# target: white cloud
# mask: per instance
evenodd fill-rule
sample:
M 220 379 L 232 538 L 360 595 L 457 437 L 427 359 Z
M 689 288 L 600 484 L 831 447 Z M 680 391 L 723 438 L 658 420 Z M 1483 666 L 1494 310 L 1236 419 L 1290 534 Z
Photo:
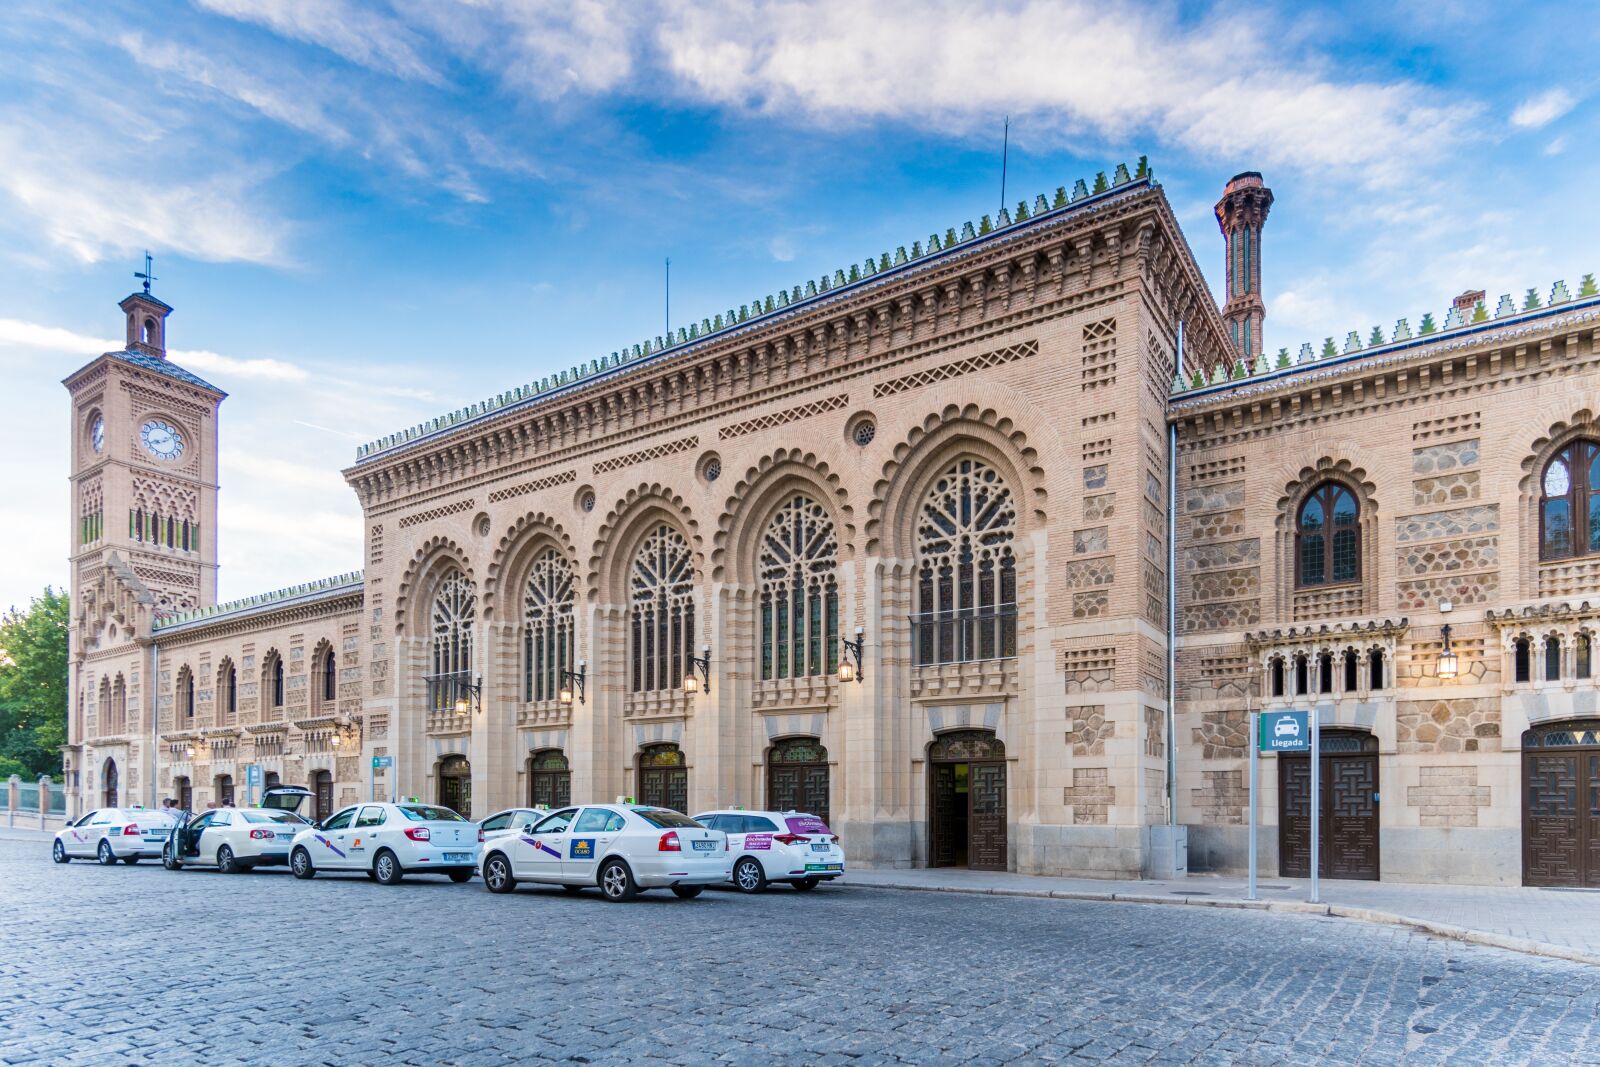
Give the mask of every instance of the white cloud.
M 195 0 L 200 7 L 226 17 L 260 24 L 283 36 L 314 44 L 362 66 L 405 79 L 443 85 L 444 78 L 420 55 L 425 41 L 403 24 L 373 11 L 369 5 L 348 3 L 343 0 Z
M 1576 105 L 1577 101 L 1567 90 L 1558 87 L 1525 100 L 1513 112 L 1510 119 L 1513 126 L 1526 129 L 1536 129 L 1544 127 L 1567 113 Z
M 235 358 L 204 350 L 175 350 L 167 353 L 173 362 L 187 369 L 203 373 L 250 379 L 297 383 L 307 381 L 311 375 L 303 368 L 290 362 L 268 358 Z M 0 318 L 0 345 L 42 349 L 85 357 L 92 357 L 108 351 L 121 351 L 125 346 L 124 341 L 86 336 L 67 329 L 14 319 Z
M 89 357 L 108 351 L 117 350 L 123 347 L 123 341 L 95 338 L 62 328 L 7 318 L 0 318 L 0 345 L 37 348 Z
M 774 260 L 781 262 L 790 262 L 795 258 L 796 250 L 792 241 L 783 236 L 777 236 L 772 239 L 769 245 L 769 251 Z
M 174 362 L 190 370 L 203 373 L 249 379 L 296 383 L 308 381 L 311 375 L 303 368 L 290 362 L 268 358 L 234 358 L 203 350 L 171 350 L 168 355 Z

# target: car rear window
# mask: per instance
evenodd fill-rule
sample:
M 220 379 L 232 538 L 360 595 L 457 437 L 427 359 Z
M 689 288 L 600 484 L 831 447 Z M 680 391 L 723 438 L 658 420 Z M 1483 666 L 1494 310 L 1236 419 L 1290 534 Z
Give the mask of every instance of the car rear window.
M 304 824 L 305 821 L 293 813 L 287 811 L 262 809 L 264 810 L 249 810 L 241 812 L 246 822 L 253 823 Z
M 670 809 L 650 808 L 635 808 L 633 812 L 656 828 L 704 828 L 701 823 Z
M 820 818 L 810 815 L 786 816 L 785 821 L 790 833 L 803 834 L 832 835 L 832 831 Z
M 436 806 L 422 805 L 403 805 L 398 808 L 404 816 L 413 821 L 468 821 L 451 809 Z

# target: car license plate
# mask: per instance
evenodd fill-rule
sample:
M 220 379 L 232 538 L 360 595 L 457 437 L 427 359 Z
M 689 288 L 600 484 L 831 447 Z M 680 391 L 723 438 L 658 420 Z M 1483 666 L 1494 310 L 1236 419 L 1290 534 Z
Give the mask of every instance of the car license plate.
M 811 846 L 812 852 L 827 852 L 830 848 L 830 844 L 825 842 L 813 842 Z
M 697 840 L 692 842 L 694 851 L 713 851 L 716 845 L 716 841 L 703 841 Z
M 808 871 L 842 871 L 842 864 L 836 864 L 830 863 L 828 864 L 806 864 L 804 868 Z
M 442 857 L 445 862 L 470 862 L 472 858 L 471 853 L 447 852 Z

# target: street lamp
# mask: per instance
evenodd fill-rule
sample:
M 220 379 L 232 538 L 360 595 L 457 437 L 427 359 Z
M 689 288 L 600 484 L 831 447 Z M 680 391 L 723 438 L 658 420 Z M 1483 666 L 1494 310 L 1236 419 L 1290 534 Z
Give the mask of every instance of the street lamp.
M 1439 657 L 1437 671 L 1438 677 L 1442 679 L 1452 679 L 1458 676 L 1458 660 L 1457 653 L 1453 650 L 1450 637 L 1451 627 L 1448 623 L 1442 627 L 1443 649 Z
M 838 677 L 841 682 L 862 681 L 864 674 L 862 663 L 864 628 L 858 625 L 855 629 L 856 640 L 852 641 L 848 639 L 841 639 L 844 653 L 838 668 Z
M 702 680 L 705 692 L 710 694 L 710 684 L 709 671 L 711 659 L 710 654 L 711 650 L 709 644 L 703 646 L 703 653 L 702 657 L 696 657 L 691 654 L 688 658 L 688 669 L 683 681 L 683 691 L 688 694 L 694 694 L 701 690 Z
M 577 672 L 562 669 L 560 673 L 560 687 L 558 691 L 558 703 L 570 706 L 573 702 L 575 688 L 578 701 L 581 703 L 585 702 L 586 675 L 586 662 L 579 660 Z
M 481 684 L 475 684 L 469 680 L 460 680 L 453 683 L 458 695 L 454 703 L 455 714 L 465 715 L 474 710 L 482 711 L 481 698 L 482 688 Z

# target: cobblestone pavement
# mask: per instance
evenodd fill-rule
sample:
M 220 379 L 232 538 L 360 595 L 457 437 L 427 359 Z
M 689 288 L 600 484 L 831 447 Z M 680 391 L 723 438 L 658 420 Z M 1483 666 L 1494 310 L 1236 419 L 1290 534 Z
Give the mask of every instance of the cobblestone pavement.
M 782 888 L 754 898 L 718 891 L 686 903 L 658 891 L 628 906 L 538 888 L 493 898 L 479 884 L 417 878 L 387 889 L 360 877 L 324 875 L 304 884 L 277 870 L 230 876 L 207 871 L 49 863 L 46 842 L 0 841 L 0 1061 L 50 1063 L 494 1064 L 527 1063 L 931 1064 L 1092 1062 L 1110 1064 L 1600 1064 L 1600 968 L 1432 939 L 1401 928 L 1269 913 L 825 887 L 807 896 Z

